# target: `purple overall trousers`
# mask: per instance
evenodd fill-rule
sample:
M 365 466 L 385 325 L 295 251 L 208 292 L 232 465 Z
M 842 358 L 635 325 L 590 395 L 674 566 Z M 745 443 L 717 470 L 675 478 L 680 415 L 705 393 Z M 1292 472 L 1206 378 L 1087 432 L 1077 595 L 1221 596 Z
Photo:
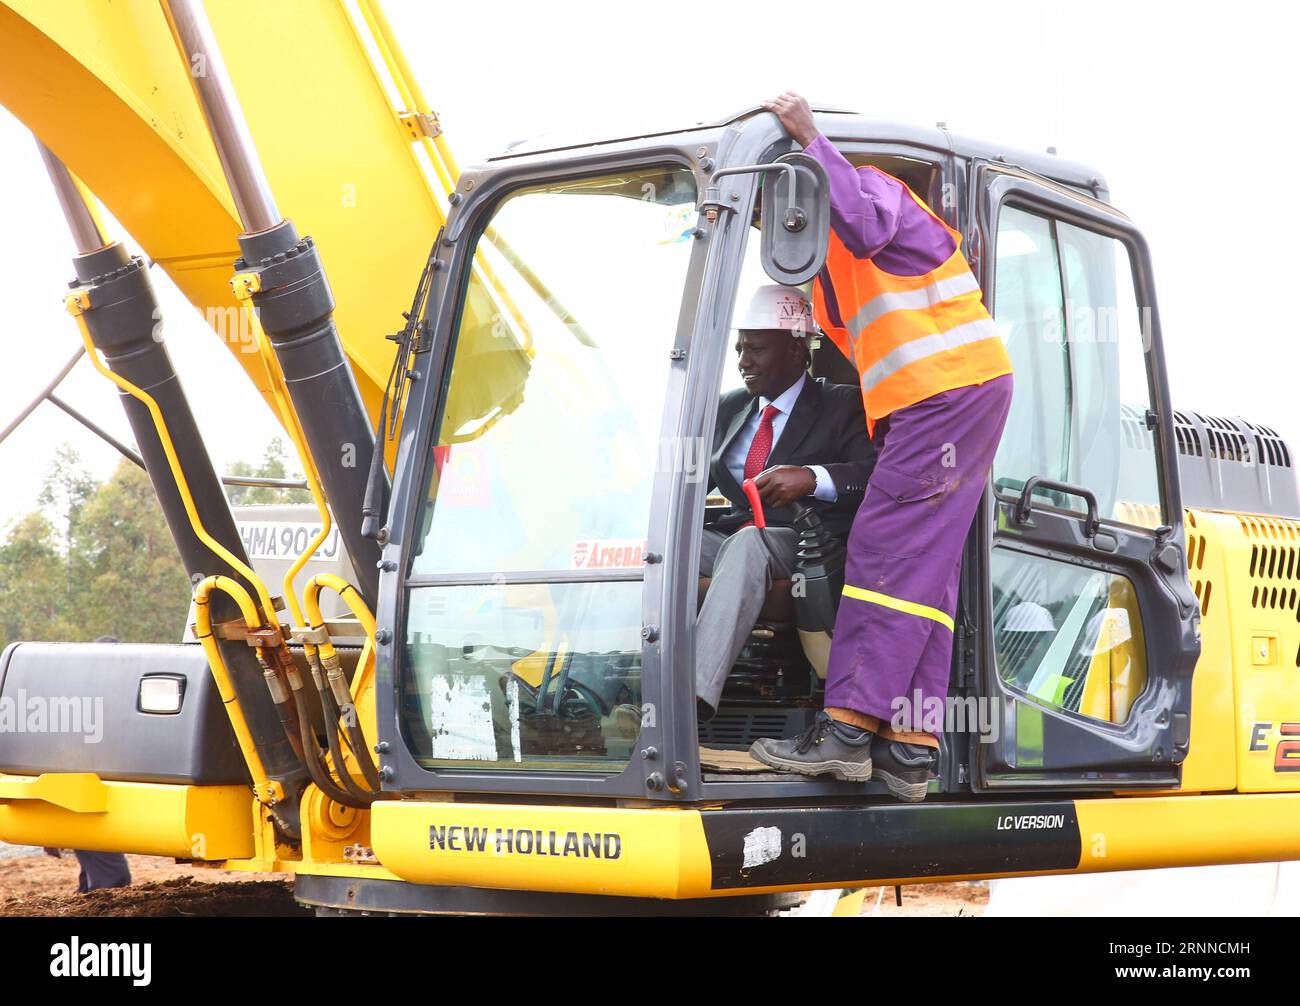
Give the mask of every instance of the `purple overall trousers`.
M 896 411 L 876 424 L 877 462 L 848 538 L 844 593 L 839 606 L 829 660 L 825 704 L 875 716 L 901 730 L 935 732 L 936 698 L 940 716 L 948 690 L 953 639 L 953 622 L 964 543 L 987 481 L 1011 402 L 1013 379 L 1010 373 L 981 384 L 947 391 Z

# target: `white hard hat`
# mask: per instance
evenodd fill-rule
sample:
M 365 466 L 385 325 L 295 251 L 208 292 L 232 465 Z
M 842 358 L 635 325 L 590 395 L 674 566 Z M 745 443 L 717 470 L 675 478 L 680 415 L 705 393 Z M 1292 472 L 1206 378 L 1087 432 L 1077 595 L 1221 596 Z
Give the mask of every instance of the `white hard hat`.
M 742 315 L 735 325 L 737 330 L 787 330 L 799 338 L 815 332 L 812 306 L 807 296 L 798 288 L 776 284 L 769 284 L 760 287 L 755 291 Z

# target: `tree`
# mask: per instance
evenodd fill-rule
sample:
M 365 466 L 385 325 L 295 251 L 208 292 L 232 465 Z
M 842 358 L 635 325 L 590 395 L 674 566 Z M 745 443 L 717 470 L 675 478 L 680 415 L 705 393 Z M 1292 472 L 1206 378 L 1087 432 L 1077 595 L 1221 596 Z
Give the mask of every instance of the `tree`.
M 0 547 L 0 644 L 22 639 L 84 641 L 108 634 L 127 642 L 173 642 L 181 637 L 190 594 L 189 582 L 146 474 L 125 460 L 102 486 L 79 467 L 75 453 L 66 446 L 58 450 L 39 500 L 54 513 L 31 512 L 14 522 Z
M 79 552 L 76 546 L 76 539 L 81 512 L 97 488 L 98 482 L 81 464 L 79 454 L 65 442 L 57 448 L 38 497 L 39 504 L 62 534 L 61 548 L 64 555 L 64 584 L 65 602 L 71 599 L 78 578 Z
M 98 487 L 97 481 L 81 464 L 79 455 L 71 445 L 64 443 L 55 450 L 53 460 L 44 480 L 38 499 L 39 505 L 47 511 L 53 510 L 63 528 L 65 549 L 71 546 L 81 510 Z
M 272 438 L 265 449 L 261 464 L 255 468 L 245 460 L 236 461 L 229 467 L 228 474 L 232 475 L 279 479 L 302 478 L 300 473 L 290 474 L 288 452 L 282 439 L 278 436 Z M 267 487 L 226 486 L 227 497 L 232 505 L 309 503 L 313 500 L 309 491 L 304 489 L 282 489 Z
M 100 484 L 81 465 L 77 453 L 66 443 L 56 450 L 38 500 L 43 510 L 27 514 L 13 523 L 0 546 L 0 644 L 20 639 L 83 641 L 110 634 L 125 642 L 170 642 L 180 640 L 192 589 L 146 473 L 124 460 L 106 483 Z M 282 440 L 276 437 L 268 445 L 257 468 L 243 461 L 232 467 L 232 473 L 282 479 L 291 478 L 288 455 Z M 262 487 L 228 487 L 231 503 L 309 503 L 309 492 Z
M 147 475 L 133 464 L 123 460 L 107 483 L 100 486 L 82 511 L 77 544 L 81 566 L 78 638 L 90 639 L 109 634 L 127 642 L 172 642 L 181 639 L 191 586 Z
M 18 519 L 9 530 L 0 549 L 0 645 L 23 639 L 57 639 L 63 628 L 63 614 L 66 608 L 66 590 L 64 558 L 60 551 L 54 526 L 41 512 L 31 512 Z

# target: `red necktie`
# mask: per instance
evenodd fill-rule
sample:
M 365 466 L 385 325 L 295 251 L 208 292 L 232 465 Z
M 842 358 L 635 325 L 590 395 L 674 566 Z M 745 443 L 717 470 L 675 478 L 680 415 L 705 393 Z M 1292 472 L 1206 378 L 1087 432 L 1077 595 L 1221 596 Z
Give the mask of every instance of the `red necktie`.
M 775 405 L 769 404 L 762 412 L 760 423 L 751 443 L 746 459 L 743 471 L 743 480 L 753 479 L 765 469 L 774 439 L 773 419 L 780 411 Z

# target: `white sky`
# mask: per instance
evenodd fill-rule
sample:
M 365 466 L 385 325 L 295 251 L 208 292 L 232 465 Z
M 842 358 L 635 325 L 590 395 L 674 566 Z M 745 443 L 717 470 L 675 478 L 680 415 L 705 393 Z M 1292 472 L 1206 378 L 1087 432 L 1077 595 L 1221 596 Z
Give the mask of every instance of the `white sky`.
M 473 163 L 516 139 L 548 132 L 599 134 L 636 126 L 712 119 L 785 89 L 878 117 L 928 124 L 943 119 L 953 131 L 1035 150 L 1055 144 L 1061 156 L 1093 164 L 1108 178 L 1113 201 L 1143 228 L 1153 252 L 1175 406 L 1244 416 L 1300 438 L 1296 383 L 1300 320 L 1287 309 L 1293 274 L 1288 255 L 1296 212 L 1287 173 L 1300 154 L 1294 122 L 1296 13 L 1279 4 L 1246 2 L 1223 5 L 1094 2 L 1054 7 L 1041 3 L 753 3 L 707 7 L 588 4 L 510 5 L 508 17 L 413 0 L 387 0 L 385 6 L 462 163 Z M 73 249 L 31 139 L 17 122 L 0 110 L 0 286 L 6 307 L 0 338 L 7 350 L 0 371 L 0 425 L 43 385 L 76 345 L 75 327 L 60 305 Z M 156 269 L 170 349 L 219 468 L 242 456 L 254 461 L 277 428 L 228 352 Z M 0 524 L 32 506 L 54 445 L 70 440 L 99 476 L 110 472 L 118 456 L 52 406 L 46 405 L 1 447 Z M 130 438 L 114 391 L 83 362 L 60 393 L 124 440 Z M 225 402 L 241 424 L 219 430 L 204 421 Z

